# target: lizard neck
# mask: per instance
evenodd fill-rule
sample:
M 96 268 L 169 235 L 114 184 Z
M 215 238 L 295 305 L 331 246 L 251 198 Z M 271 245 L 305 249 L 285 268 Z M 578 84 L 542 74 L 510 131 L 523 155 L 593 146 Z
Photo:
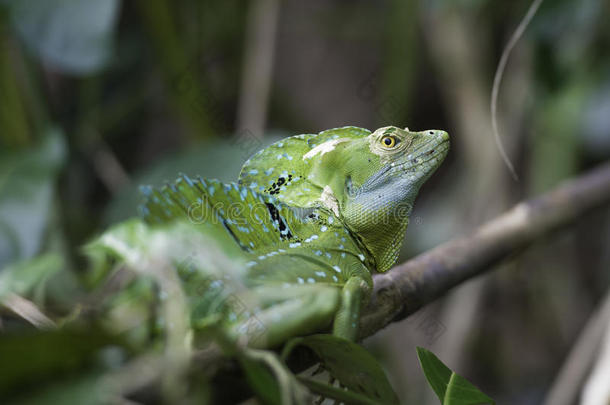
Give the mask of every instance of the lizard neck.
M 393 266 L 398 258 L 399 252 L 402 245 L 408 224 L 413 203 L 418 190 L 411 184 L 404 182 L 389 182 L 369 189 L 365 185 L 355 192 L 350 203 L 343 206 L 344 216 L 350 220 L 346 223 L 353 234 L 357 235 L 373 258 L 377 272 L 385 272 Z

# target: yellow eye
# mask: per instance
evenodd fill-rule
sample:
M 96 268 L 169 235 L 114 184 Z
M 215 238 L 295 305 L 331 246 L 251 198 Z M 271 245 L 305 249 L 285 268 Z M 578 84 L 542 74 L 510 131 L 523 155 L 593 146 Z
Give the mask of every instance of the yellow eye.
M 385 147 L 390 148 L 394 147 L 396 144 L 396 138 L 395 138 L 392 136 L 384 136 L 381 140 L 382 143 Z

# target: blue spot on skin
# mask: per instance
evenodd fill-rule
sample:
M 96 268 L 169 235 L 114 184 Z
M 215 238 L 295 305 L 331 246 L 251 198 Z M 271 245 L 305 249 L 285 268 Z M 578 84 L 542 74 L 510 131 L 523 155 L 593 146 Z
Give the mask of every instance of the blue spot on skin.
M 326 273 L 325 273 L 321 271 L 316 271 L 315 274 L 320 277 L 326 277 Z
M 258 170 L 254 169 L 252 170 L 251 171 L 250 169 L 249 174 L 253 175 L 257 175 L 258 174 Z
M 279 142 L 279 144 L 278 142 L 276 146 L 279 148 L 282 148 L 283 146 L 283 142 Z
M 265 171 L 265 175 L 270 175 L 273 171 L 275 169 L 271 168 Z
M 338 280 L 337 276 L 333 275 L 333 277 L 332 277 L 335 282 L 338 282 Z
M 308 238 L 304 240 L 306 241 L 304 242 L 308 243 L 314 240 L 318 239 L 318 235 L 313 235 Z
M 307 281 L 309 283 L 315 283 L 315 279 L 313 278 L 308 278 Z
M 209 196 L 213 196 L 215 191 L 215 188 L 213 186 L 209 186 L 208 189 L 208 193 L 211 195 Z
M 298 276 L 297 281 L 299 284 L 303 284 L 304 283 L 304 279 L 300 277 L 299 278 Z
M 321 232 L 324 232 L 328 229 L 327 226 L 324 225 L 320 228 Z
M 289 246 L 291 248 L 293 248 L 301 246 L 301 243 L 299 242 L 295 242 L 297 243 L 290 243 Z
M 331 254 L 330 253 L 326 253 L 326 257 L 330 259 L 331 258 Z
M 315 253 L 317 256 L 321 256 L 322 254 L 323 253 L 319 250 L 315 251 Z
M 337 273 L 341 273 L 341 269 L 337 266 L 335 266 L 337 265 L 333 266 L 333 268 Z

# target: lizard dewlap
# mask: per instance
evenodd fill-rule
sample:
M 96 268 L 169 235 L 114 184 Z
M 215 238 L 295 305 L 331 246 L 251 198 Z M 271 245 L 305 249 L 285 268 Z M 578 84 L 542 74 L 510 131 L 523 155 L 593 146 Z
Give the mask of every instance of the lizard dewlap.
M 391 126 L 371 131 L 355 127 L 336 128 L 316 134 L 297 135 L 280 141 L 260 151 L 244 164 L 237 183 L 226 184 L 213 180 L 181 176 L 175 183 L 159 189 L 143 188 L 147 200 L 140 209 L 145 221 L 138 225 L 141 230 L 130 248 L 152 249 L 176 262 L 181 262 L 184 243 L 201 247 L 202 253 L 188 271 L 179 269 L 178 274 L 191 300 L 198 303 L 192 321 L 201 324 L 220 321 L 227 336 L 253 347 L 274 347 L 292 337 L 319 331 L 332 326 L 333 334 L 352 340 L 356 339 L 361 307 L 367 302 L 372 286 L 372 272 L 388 270 L 396 261 L 418 190 L 445 158 L 449 147 L 448 133 L 436 130 L 416 132 Z M 119 226 L 100 239 L 107 249 L 122 249 L 121 245 L 112 242 L 112 233 L 119 235 L 121 230 Z M 169 241 L 158 243 L 157 231 L 176 235 Z M 256 338 L 244 332 L 252 326 L 253 318 L 259 326 Z M 186 236 L 194 231 L 202 238 Z M 122 234 L 122 244 L 130 238 Z

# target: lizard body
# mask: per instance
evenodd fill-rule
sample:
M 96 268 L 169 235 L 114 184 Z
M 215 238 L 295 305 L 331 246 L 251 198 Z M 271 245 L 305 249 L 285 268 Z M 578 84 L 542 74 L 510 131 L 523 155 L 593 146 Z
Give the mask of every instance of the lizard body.
M 366 303 L 372 287 L 372 271 L 387 271 L 396 261 L 408 222 L 408 217 L 419 188 L 441 163 L 448 150 L 448 134 L 442 131 L 412 132 L 395 127 L 383 127 L 374 132 L 354 127 L 344 127 L 313 134 L 299 135 L 282 140 L 259 152 L 243 165 L 238 183 L 224 184 L 214 180 L 192 179 L 184 175 L 175 183 L 158 190 L 144 188 L 147 199 L 141 210 L 146 222 L 137 225 L 158 232 L 175 232 L 174 244 L 154 247 L 154 237 L 146 241 L 132 239 L 132 244 L 163 250 L 177 262 L 187 243 L 212 249 L 210 254 L 225 257 L 233 270 L 223 269 L 221 264 L 199 259 L 194 266 L 177 268 L 189 297 L 197 308 L 192 312 L 193 323 L 213 318 L 220 321 L 230 338 L 242 340 L 251 347 L 272 347 L 291 337 L 314 332 L 333 324 L 333 334 L 352 340 L 356 338 L 360 309 Z M 196 224 L 202 240 L 198 242 L 181 240 L 185 219 Z M 255 340 L 244 336 L 252 322 L 255 318 L 261 332 Z M 115 251 L 119 245 L 111 243 L 112 229 L 101 241 Z M 229 297 L 237 297 L 238 305 L 227 304 Z

